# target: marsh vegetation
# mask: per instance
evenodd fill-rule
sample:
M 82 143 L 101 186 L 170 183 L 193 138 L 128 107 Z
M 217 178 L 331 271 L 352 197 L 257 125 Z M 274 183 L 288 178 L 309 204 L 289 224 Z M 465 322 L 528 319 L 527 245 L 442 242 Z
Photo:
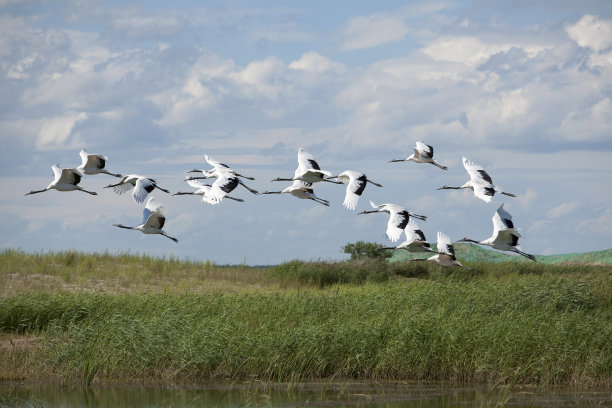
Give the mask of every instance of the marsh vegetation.
M 312 262 L 294 261 L 269 267 L 221 266 L 213 263 L 151 258 L 133 254 L 114 255 L 71 252 L 36 254 L 7 250 L 0 254 L 0 378 L 4 380 L 49 380 L 89 385 L 97 382 L 126 381 L 158 381 L 170 383 L 193 383 L 252 380 L 294 382 L 322 379 L 439 380 L 460 383 L 498 383 L 556 385 L 581 388 L 612 386 L 612 270 L 611 266 L 545 265 L 534 263 L 468 263 L 473 269 L 441 269 L 435 265 L 364 258 L 338 262 Z

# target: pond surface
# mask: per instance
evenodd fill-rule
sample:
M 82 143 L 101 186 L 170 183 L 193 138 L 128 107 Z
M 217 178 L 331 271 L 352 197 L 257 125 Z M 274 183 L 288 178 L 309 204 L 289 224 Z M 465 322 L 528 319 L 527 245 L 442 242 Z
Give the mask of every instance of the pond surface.
M 218 407 L 222 408 L 237 407 L 363 407 L 392 408 L 401 407 L 414 408 L 455 407 L 566 407 L 570 408 L 597 407 L 612 407 L 612 391 L 584 392 L 540 390 L 533 388 L 486 387 L 480 388 L 458 388 L 435 384 L 420 384 L 387 382 L 375 383 L 315 383 L 292 385 L 264 385 L 260 384 L 187 387 L 166 387 L 153 385 L 97 387 L 85 388 L 70 386 L 31 384 L 0 383 L 0 407 L 63 407 L 67 408 L 94 407 Z

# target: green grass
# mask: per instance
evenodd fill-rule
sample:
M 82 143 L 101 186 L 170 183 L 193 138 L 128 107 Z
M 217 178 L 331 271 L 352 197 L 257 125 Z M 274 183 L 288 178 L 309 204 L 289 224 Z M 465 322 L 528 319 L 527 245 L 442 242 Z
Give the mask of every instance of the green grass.
M 0 253 L 0 279 L 13 285 L 0 296 L 0 379 L 57 380 L 88 385 L 96 382 L 145 380 L 190 383 L 251 380 L 291 382 L 315 379 L 385 379 L 556 385 L 571 387 L 612 386 L 612 276 L 610 267 L 569 265 L 557 266 L 528 263 L 467 263 L 475 269 L 441 269 L 433 265 L 365 260 L 346 262 L 290 262 L 268 268 L 221 267 L 205 263 L 156 260 L 133 255 L 118 256 L 72 253 L 30 255 L 17 251 Z M 55 282 L 50 286 L 18 284 L 36 275 Z M 184 280 L 193 284 L 190 288 L 171 289 Z M 105 284 L 127 274 L 122 284 Z

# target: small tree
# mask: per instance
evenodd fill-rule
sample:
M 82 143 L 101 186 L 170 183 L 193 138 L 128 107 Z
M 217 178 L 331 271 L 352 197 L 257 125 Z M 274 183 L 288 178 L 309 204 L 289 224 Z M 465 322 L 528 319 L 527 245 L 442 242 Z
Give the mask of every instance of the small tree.
M 354 243 L 348 243 L 342 247 L 343 252 L 350 255 L 351 260 L 366 258 L 383 259 L 388 258 L 391 256 L 390 252 L 385 250 L 380 250 L 383 246 L 380 244 L 370 242 L 358 241 Z

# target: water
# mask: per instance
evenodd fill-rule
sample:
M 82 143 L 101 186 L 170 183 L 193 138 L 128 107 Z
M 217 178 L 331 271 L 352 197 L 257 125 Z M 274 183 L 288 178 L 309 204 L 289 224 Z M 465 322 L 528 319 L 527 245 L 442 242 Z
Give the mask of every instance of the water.
M 511 388 L 505 387 L 485 388 L 458 388 L 439 385 L 396 383 L 388 382 L 370 383 L 313 383 L 289 386 L 285 385 L 265 386 L 260 384 L 189 387 L 138 386 L 130 385 L 107 387 L 82 387 L 35 384 L 0 383 L 0 407 L 63 407 L 67 408 L 94 407 L 174 407 L 178 408 L 189 407 L 337 407 L 416 408 L 461 407 L 512 407 L 516 408 L 549 407 L 581 408 L 586 407 L 612 407 L 612 391 L 588 392 L 541 391 L 531 388 Z

